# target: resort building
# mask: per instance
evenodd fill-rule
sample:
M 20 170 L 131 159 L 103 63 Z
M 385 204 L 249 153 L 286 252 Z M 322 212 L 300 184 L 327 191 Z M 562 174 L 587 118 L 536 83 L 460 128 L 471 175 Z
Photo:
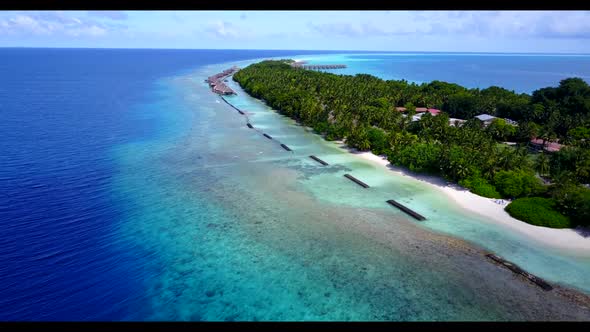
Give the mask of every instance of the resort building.
M 429 113 L 434 116 L 435 116 L 441 113 L 441 111 L 437 109 L 421 107 L 417 107 L 416 109 L 416 113 L 419 114 Z M 396 110 L 400 112 L 405 112 L 407 109 L 404 107 L 396 107 Z
M 434 116 L 435 116 L 441 113 L 441 111 L 437 109 L 420 107 L 418 108 L 416 108 L 416 113 L 423 114 L 428 112 L 429 113 Z
M 504 118 L 500 118 L 487 114 L 481 114 L 477 116 L 474 117 L 476 118 L 482 122 L 483 122 L 484 125 L 487 126 L 495 119 L 503 119 L 506 123 L 514 126 L 518 126 L 518 124 L 517 122 L 510 119 Z
M 223 84 L 223 80 L 228 76 L 233 74 L 239 70 L 239 67 L 233 66 L 232 68 L 224 70 L 224 71 L 215 75 L 208 77 L 206 81 L 215 93 L 226 95 L 235 94 L 235 92 L 224 83 Z
M 518 126 L 518 123 L 517 122 L 507 118 L 504 118 L 505 122 L 509 124 L 514 126 Z
M 216 83 L 213 87 L 213 92 L 224 95 L 228 95 L 235 94 L 235 92 L 230 88 L 222 82 L 218 81 L 217 80 L 217 85 Z
M 460 126 L 468 120 L 466 120 L 455 118 L 449 118 L 449 125 L 452 126 Z
M 477 116 L 474 117 L 477 119 L 481 121 L 484 125 L 484 126 L 488 126 L 496 117 L 488 114 L 481 114 Z
M 555 142 L 549 141 L 547 141 L 543 142 L 543 139 L 537 138 L 530 140 L 530 144 L 533 149 L 537 151 L 544 150 L 548 152 L 556 152 L 560 150 L 564 145 L 560 144 L 556 141 Z

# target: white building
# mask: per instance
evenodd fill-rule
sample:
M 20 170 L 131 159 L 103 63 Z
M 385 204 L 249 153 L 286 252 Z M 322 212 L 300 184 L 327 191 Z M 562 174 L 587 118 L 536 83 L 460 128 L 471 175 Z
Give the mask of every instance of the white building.
M 477 116 L 474 117 L 476 118 L 482 122 L 486 126 L 490 124 L 496 117 L 488 114 L 481 114 Z
M 455 118 L 449 118 L 449 125 L 452 126 L 461 126 L 464 122 L 465 124 L 466 120 Z
M 487 114 L 481 114 L 477 116 L 474 117 L 476 118 L 483 122 L 484 125 L 487 126 L 495 119 L 503 119 L 506 123 L 511 125 L 514 126 L 518 126 L 518 124 L 517 122 L 510 119 L 504 118 L 500 118 Z

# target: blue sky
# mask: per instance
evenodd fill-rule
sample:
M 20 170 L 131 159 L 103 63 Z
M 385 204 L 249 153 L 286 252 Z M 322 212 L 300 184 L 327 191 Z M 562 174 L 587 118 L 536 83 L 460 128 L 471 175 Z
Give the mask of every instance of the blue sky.
M 504 52 L 585 53 L 590 53 L 590 11 L 91 11 L 0 11 L 0 47 L 92 47 L 133 48 L 256 49 L 411 51 Z

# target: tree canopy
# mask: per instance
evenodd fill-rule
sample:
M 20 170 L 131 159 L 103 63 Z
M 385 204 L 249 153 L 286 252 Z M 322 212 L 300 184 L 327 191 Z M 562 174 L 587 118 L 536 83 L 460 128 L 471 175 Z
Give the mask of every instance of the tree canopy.
M 580 78 L 563 79 L 557 87 L 547 87 L 534 91 L 532 95 L 520 94 L 495 86 L 484 89 L 469 89 L 456 84 L 438 81 L 421 84 L 410 83 L 403 80 L 384 80 L 368 74 L 342 75 L 294 68 L 284 61 L 263 61 L 240 70 L 232 77 L 251 95 L 264 100 L 270 107 L 312 128 L 329 140 L 344 139 L 349 146 L 387 156 L 393 164 L 407 167 L 414 171 L 436 174 L 460 183 L 485 196 L 518 198 L 538 195 L 550 198 L 567 216 L 569 211 L 573 220 L 580 221 L 586 210 L 580 207 L 587 203 L 589 196 L 579 184 L 590 182 L 590 86 Z M 526 147 L 532 138 L 558 139 L 571 146 L 534 162 Z M 556 182 L 567 173 L 575 184 L 556 190 L 546 190 L 535 172 Z M 484 113 L 517 121 L 517 126 L 502 119 L 495 119 L 487 127 L 473 116 Z M 417 107 L 436 108 L 444 111 L 436 116 L 424 113 L 418 121 L 411 121 Z M 449 117 L 468 120 L 459 126 L 449 126 Z M 521 143 L 516 147 L 506 147 L 499 143 L 508 140 Z M 396 107 L 406 107 L 404 112 L 397 111 Z

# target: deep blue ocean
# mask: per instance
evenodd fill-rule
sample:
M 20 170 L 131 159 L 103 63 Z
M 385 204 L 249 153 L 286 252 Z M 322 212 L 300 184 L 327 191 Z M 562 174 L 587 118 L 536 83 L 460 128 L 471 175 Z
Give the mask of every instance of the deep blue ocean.
M 217 150 L 244 143 L 249 132 L 238 131 L 231 124 L 241 124 L 214 111 L 221 107 L 203 85 L 204 75 L 220 64 L 261 58 L 317 55 L 317 51 L 0 49 L 0 320 L 330 320 L 413 319 L 445 318 L 443 311 L 439 312 L 431 304 L 441 300 L 452 319 L 515 319 L 502 304 L 486 304 L 487 294 L 480 299 L 449 290 L 449 296 L 424 300 L 417 307 L 431 309 L 408 310 L 415 287 L 400 289 L 396 313 L 375 313 L 385 307 L 363 297 L 363 291 L 350 285 L 370 285 L 376 294 L 391 294 L 377 289 L 385 286 L 379 267 L 390 265 L 386 258 L 350 248 L 369 248 L 358 238 L 347 238 L 339 233 L 332 239 L 315 237 L 317 229 L 304 234 L 287 226 L 266 229 L 266 234 L 282 231 L 291 235 L 281 243 L 246 227 L 246 220 L 256 220 L 269 199 L 230 182 L 247 173 L 254 177 L 264 166 L 247 170 L 247 165 L 265 165 L 282 158 L 256 144 L 234 152 Z M 395 63 L 388 62 L 386 55 L 335 55 L 325 61 L 350 58 L 358 64 L 366 60 L 364 68 L 351 65 L 348 70 L 364 71 L 387 78 L 404 78 L 412 81 L 442 79 L 470 86 L 500 85 L 526 92 L 573 75 L 590 78 L 590 57 L 492 56 L 447 55 L 441 58 L 411 55 L 398 56 Z M 376 260 L 360 281 L 337 268 L 350 262 Z M 447 281 L 464 278 L 451 269 L 429 277 L 429 285 L 439 287 Z M 399 257 L 399 270 L 387 272 L 406 276 L 405 266 L 422 266 L 414 258 Z M 244 168 L 227 166 L 246 155 L 268 154 L 268 158 L 241 164 Z M 333 254 L 329 269 L 310 265 L 307 259 Z M 238 276 L 260 270 L 260 281 L 248 275 L 248 284 L 235 289 Z M 242 197 L 252 212 L 229 207 Z M 335 289 L 321 293 L 317 299 L 302 289 Z M 283 247 L 289 242 L 307 257 L 297 256 Z M 282 211 L 299 221 L 301 210 Z M 278 178 L 292 179 L 287 166 Z M 327 299 L 334 302 L 322 309 L 316 304 Z M 307 199 L 293 194 L 294 205 Z M 238 257 L 253 259 L 242 266 Z M 408 232 L 423 232 L 408 224 Z M 292 133 L 275 133 L 287 140 Z M 263 298 L 261 289 L 274 290 Z M 424 264 L 424 279 L 431 268 Z M 451 62 L 461 66 L 456 70 L 448 66 Z M 272 268 L 284 262 L 275 275 Z M 328 276 L 338 276 L 341 282 L 334 282 Z M 264 220 L 280 220 L 264 214 Z M 306 253 L 305 243 L 314 243 Z M 324 209 L 310 205 L 310 211 Z
M 154 83 L 159 79 L 181 74 L 197 67 L 215 63 L 294 54 L 283 51 L 100 50 L 76 49 L 0 49 L 0 230 L 0 320 L 42 319 L 61 320 L 121 319 L 127 317 L 142 317 L 141 288 L 137 278 L 149 278 L 149 273 L 143 270 L 150 259 L 149 253 L 113 238 L 113 232 L 133 207 L 110 190 L 116 168 L 110 148 L 127 142 L 147 140 L 171 129 L 161 125 L 161 119 L 145 118 L 133 108 L 156 100 Z

